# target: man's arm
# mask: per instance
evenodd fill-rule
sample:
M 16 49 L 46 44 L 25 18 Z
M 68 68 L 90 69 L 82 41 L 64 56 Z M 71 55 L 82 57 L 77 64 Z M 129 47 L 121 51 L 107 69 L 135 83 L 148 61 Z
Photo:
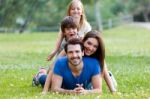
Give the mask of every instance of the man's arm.
M 51 90 L 55 92 L 66 94 L 75 94 L 76 93 L 75 90 L 68 90 L 61 88 L 62 84 L 62 82 L 63 78 L 60 76 L 56 74 L 53 74 L 52 77 L 52 83 Z
M 92 79 L 92 83 L 93 89 L 88 90 L 83 88 L 82 85 L 78 84 L 76 85 L 79 87 L 75 88 L 77 91 L 76 93 L 79 94 L 101 94 L 102 92 L 102 80 L 101 75 L 98 74 L 98 75 L 93 76 Z
M 93 75 L 92 80 L 93 90 L 91 90 L 91 93 L 97 93 L 101 94 L 102 92 L 102 78 L 101 74 L 99 74 L 94 76 Z
M 89 90 L 84 89 L 82 86 L 78 85 L 76 86 L 79 86 L 72 90 L 69 90 L 61 88 L 62 84 L 62 82 L 63 78 L 60 76 L 56 74 L 53 74 L 52 79 L 52 83 L 51 90 L 55 92 L 66 94 L 92 94 L 97 93 L 101 94 L 102 92 L 102 79 L 100 74 L 99 76 L 99 74 L 92 77 L 92 83 L 93 89 Z
M 49 70 L 45 83 L 42 93 L 45 94 L 47 93 L 50 87 L 51 84 L 52 72 L 53 74 L 52 70 Z
M 64 68 L 59 68 L 61 67 L 61 63 L 59 58 L 55 63 L 55 65 L 53 71 L 52 79 L 51 86 L 51 90 L 55 92 L 69 94 L 73 93 L 72 92 L 72 90 L 68 90 L 61 88 L 63 81 L 63 76 L 62 75 L 65 71 L 60 70 Z
M 86 90 L 85 93 L 97 93 L 101 94 L 102 92 L 102 76 L 100 72 L 100 68 L 101 69 L 97 60 L 93 60 L 93 61 L 95 65 L 95 67 L 93 68 L 91 68 L 92 77 L 91 78 L 91 82 L 93 87 L 94 88 L 90 90 Z M 92 67 L 94 66 L 90 64 Z

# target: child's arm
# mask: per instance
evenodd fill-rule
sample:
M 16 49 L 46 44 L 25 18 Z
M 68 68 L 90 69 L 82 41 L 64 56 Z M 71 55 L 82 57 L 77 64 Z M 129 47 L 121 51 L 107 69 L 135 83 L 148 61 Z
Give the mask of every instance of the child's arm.
M 49 56 L 48 54 L 47 61 L 49 61 L 55 56 L 59 49 L 61 45 L 63 38 L 63 33 L 60 31 L 58 34 L 58 39 L 57 39 L 55 48 L 50 54 Z
M 58 57 L 65 56 L 66 56 L 66 51 L 65 53 L 64 49 L 59 53 Z

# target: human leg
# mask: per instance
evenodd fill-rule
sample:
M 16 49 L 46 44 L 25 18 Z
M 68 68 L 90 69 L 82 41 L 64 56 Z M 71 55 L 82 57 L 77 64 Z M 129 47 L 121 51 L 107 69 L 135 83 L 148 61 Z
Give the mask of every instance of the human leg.
M 41 75 L 39 78 L 39 83 L 40 83 L 43 88 L 44 86 L 46 81 L 47 75 Z
M 42 75 L 46 75 L 47 71 L 45 68 L 40 68 L 38 73 L 34 76 L 32 82 L 32 86 L 37 86 L 41 83 L 39 83 L 39 79 Z

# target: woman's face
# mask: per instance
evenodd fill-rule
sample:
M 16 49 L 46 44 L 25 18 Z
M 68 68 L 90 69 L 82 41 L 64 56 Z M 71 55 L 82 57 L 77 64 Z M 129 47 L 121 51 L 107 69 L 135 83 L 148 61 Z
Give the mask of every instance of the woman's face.
M 77 17 L 81 17 L 82 13 L 82 8 L 81 3 L 76 1 L 76 2 L 73 3 L 70 10 L 70 16 Z
M 84 43 L 84 51 L 85 55 L 89 56 L 95 53 L 98 47 L 98 42 L 96 38 L 88 38 Z

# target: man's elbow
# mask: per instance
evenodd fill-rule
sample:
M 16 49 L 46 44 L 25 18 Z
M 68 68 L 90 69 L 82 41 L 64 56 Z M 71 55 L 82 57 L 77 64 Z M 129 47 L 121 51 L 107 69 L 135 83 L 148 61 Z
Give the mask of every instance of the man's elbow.
M 56 87 L 52 87 L 51 90 L 53 92 L 57 92 L 58 90 L 58 88 Z
M 102 89 L 98 88 L 96 90 L 95 88 L 95 93 L 100 94 L 102 94 Z
M 95 88 L 95 92 L 99 94 L 102 94 L 102 88 Z
M 100 94 L 102 94 L 102 89 L 99 89 L 98 92 Z

